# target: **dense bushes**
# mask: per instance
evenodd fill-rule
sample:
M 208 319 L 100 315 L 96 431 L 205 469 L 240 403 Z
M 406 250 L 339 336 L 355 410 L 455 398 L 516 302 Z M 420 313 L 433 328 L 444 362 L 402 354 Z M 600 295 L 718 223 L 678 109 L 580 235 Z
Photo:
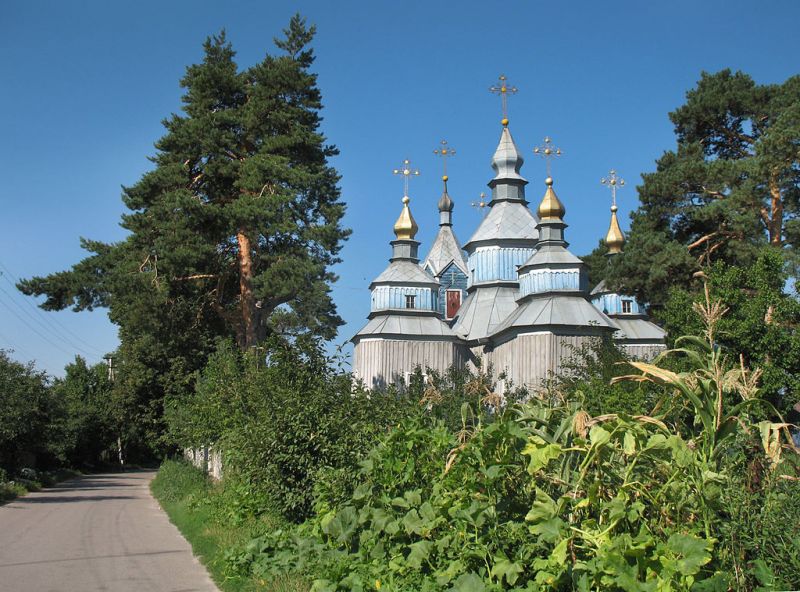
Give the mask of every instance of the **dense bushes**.
M 50 484 L 71 473 L 60 470 L 66 467 L 78 468 L 95 466 L 111 456 L 107 454 L 116 441 L 111 431 L 111 413 L 110 386 L 104 366 L 89 367 L 80 357 L 66 367 L 66 377 L 52 380 L 44 373 L 36 370 L 32 364 L 25 365 L 11 360 L 7 353 L 0 349 L 0 499 L 6 499 Z
M 58 422 L 63 415 L 63 410 L 58 399 L 53 396 L 47 376 L 42 372 L 36 371 L 31 364 L 25 365 L 12 361 L 5 351 L 0 350 L 0 468 L 13 474 L 23 467 L 30 466 L 37 461 L 50 466 L 63 457 L 64 451 L 63 431 Z
M 226 480 L 235 481 L 246 490 L 252 512 L 269 507 L 289 519 L 300 521 L 311 514 L 316 476 L 325 472 L 330 479 L 338 479 L 338 487 L 347 488 L 346 478 L 352 475 L 359 459 L 400 418 L 413 411 L 415 403 L 395 392 L 370 396 L 363 390 L 353 390 L 349 376 L 332 369 L 317 342 L 301 340 L 293 344 L 277 339 L 269 343 L 267 359 L 259 359 L 253 354 L 242 354 L 232 345 L 224 343 L 211 358 L 198 383 L 196 394 L 188 401 L 175 402 L 169 416 L 175 438 L 186 446 L 213 444 L 223 449 Z
M 590 351 L 576 351 L 576 370 L 552 382 L 541 397 L 519 402 L 496 395 L 491 374 L 415 372 L 407 387 L 368 394 L 330 364 L 313 342 L 272 342 L 263 361 L 223 344 L 208 366 L 189 405 L 172 416 L 175 433 L 191 444 L 214 443 L 226 451 L 225 502 L 215 510 L 233 520 L 276 512 L 289 520 L 227 551 L 227 575 L 267 580 L 313 581 L 312 590 L 473 591 L 510 590 L 694 590 L 698 591 L 757 590 L 800 587 L 800 554 L 796 502 L 800 492 L 800 464 L 786 424 L 759 388 L 760 373 L 716 340 L 725 307 L 709 297 L 693 305 L 704 335 L 676 339 L 677 349 L 651 363 L 625 361 L 611 344 L 598 344 Z

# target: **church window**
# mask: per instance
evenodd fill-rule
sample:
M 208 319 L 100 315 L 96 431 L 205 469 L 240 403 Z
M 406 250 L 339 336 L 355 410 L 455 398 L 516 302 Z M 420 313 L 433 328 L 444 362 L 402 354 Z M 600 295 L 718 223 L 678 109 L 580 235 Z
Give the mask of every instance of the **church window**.
M 406 295 L 405 298 L 405 307 L 408 309 L 414 309 L 415 307 L 415 300 L 416 296 L 414 295 Z
M 632 301 L 630 300 L 622 300 L 622 313 L 625 314 L 630 314 L 632 311 Z

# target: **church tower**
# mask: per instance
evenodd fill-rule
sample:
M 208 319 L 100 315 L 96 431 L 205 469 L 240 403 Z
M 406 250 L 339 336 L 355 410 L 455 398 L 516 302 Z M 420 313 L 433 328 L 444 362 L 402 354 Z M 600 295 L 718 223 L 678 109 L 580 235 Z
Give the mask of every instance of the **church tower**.
M 468 295 L 456 317 L 453 328 L 457 335 L 469 343 L 476 356 L 483 350 L 480 346 L 515 308 L 519 287 L 517 270 L 534 252 L 538 235 L 536 227 L 538 221 L 528 208 L 528 203 L 525 198 L 525 187 L 528 183 L 519 172 L 524 161 L 509 131 L 506 103 L 507 94 L 516 92 L 516 88 L 509 86 L 504 76 L 500 76 L 499 85 L 491 88 L 503 98 L 503 116 L 500 140 L 491 161 L 495 174 L 488 184 L 492 192 L 488 213 L 464 247 L 468 255 L 469 276 Z
M 618 330 L 614 336 L 615 340 L 628 356 L 639 359 L 651 359 L 666 349 L 666 332 L 649 320 L 644 308 L 634 297 L 621 294 L 609 290 L 604 279 L 591 291 L 591 300 L 595 307 L 611 318 Z M 617 189 L 623 187 L 625 183 L 612 168 L 608 177 L 602 179 L 601 183 L 609 187 L 612 193 L 611 220 L 605 240 L 609 259 L 621 255 L 625 241 L 625 237 L 620 227 L 617 215 L 616 194 Z
M 539 240 L 536 252 L 518 268 L 520 294 L 517 307 L 493 333 L 490 359 L 497 372 L 504 372 L 516 386 L 524 386 L 534 393 L 551 374 L 558 374 L 566 361 L 574 355 L 574 351 L 594 339 L 611 335 L 616 328 L 610 319 L 593 307 L 588 300 L 588 279 L 584 263 L 567 249 L 568 245 L 564 237 L 566 210 L 553 189 L 553 180 L 548 171 L 545 193 L 537 211 Z M 552 150 L 548 137 L 542 150 Z
M 464 364 L 462 349 L 458 346 L 456 337 L 448 325 L 441 320 L 438 304 L 440 283 L 436 278 L 419 264 L 418 251 L 420 243 L 414 239 L 419 228 L 409 208 L 408 185 L 409 177 L 418 174 L 407 159 L 394 173 L 404 175 L 403 207 L 394 227 L 395 240 L 391 241 L 392 253 L 388 267 L 370 284 L 371 298 L 371 310 L 368 322 L 352 339 L 354 346 L 353 372 L 356 379 L 361 379 L 368 388 L 379 388 L 398 382 L 405 382 L 410 374 L 418 365 L 424 371 L 428 368 L 443 372 L 454 364 Z
M 454 203 L 448 192 L 447 158 L 455 155 L 455 150 L 449 147 L 446 141 L 442 139 L 441 146 L 433 152 L 441 156 L 444 164 L 443 185 L 443 193 L 438 202 L 439 220 L 439 231 L 422 266 L 439 281 L 438 310 L 444 320 L 452 320 L 457 313 L 466 293 L 468 277 L 468 268 L 466 259 L 453 230 L 453 215 Z

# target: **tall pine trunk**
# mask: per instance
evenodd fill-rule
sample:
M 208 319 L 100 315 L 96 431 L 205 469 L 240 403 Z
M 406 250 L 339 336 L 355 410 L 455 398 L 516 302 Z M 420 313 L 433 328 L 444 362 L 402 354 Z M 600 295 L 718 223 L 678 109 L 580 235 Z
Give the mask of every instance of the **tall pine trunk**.
M 769 241 L 771 245 L 780 247 L 782 244 L 782 233 L 784 206 L 781 193 L 777 181 L 774 176 L 770 180 L 769 186 L 771 201 L 771 210 L 769 220 L 768 229 Z
M 244 229 L 240 229 L 237 235 L 239 250 L 238 254 L 239 270 L 239 279 L 241 314 L 239 337 L 240 346 L 245 350 L 255 345 L 257 336 L 256 325 L 256 309 L 253 291 L 253 262 L 251 246 L 251 242 Z

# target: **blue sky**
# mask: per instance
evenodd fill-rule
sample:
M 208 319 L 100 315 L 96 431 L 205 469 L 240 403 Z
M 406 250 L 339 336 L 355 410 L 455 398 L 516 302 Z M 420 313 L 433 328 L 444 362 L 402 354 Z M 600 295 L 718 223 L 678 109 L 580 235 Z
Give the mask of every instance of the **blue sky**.
M 402 182 L 390 173 L 405 157 L 422 171 L 409 190 L 424 252 L 438 229 L 436 204 L 441 192 L 441 163 L 432 152 L 444 137 L 457 152 L 448 167 L 457 236 L 465 243 L 476 227 L 481 215 L 470 207 L 493 174 L 488 163 L 500 135 L 500 100 L 487 91 L 503 72 L 520 91 L 510 101 L 510 130 L 527 160 L 521 172 L 530 182 L 528 196 L 535 206 L 543 192 L 544 164 L 531 151 L 548 134 L 565 153 L 553 166 L 556 190 L 567 208 L 567 237 L 575 254 L 587 254 L 607 230 L 610 195 L 598 182 L 613 166 L 629 184 L 618 196 L 623 227 L 637 202 L 634 187 L 662 152 L 675 144 L 667 113 L 680 105 L 702 70 L 742 69 L 761 83 L 781 82 L 798 71 L 796 33 L 800 4 L 794 0 L 623 1 L 393 2 L 368 1 L 266 2 L 141 1 L 135 2 L 5 0 L 0 53 L 0 348 L 57 376 L 77 352 L 94 362 L 116 347 L 116 330 L 103 311 L 42 313 L 13 288 L 14 279 L 64 270 L 84 256 L 78 237 L 110 241 L 122 239 L 120 186 L 133 184 L 149 168 L 154 142 L 164 133 L 160 121 L 180 108 L 179 80 L 187 65 L 200 60 L 203 39 L 225 27 L 244 68 L 273 50 L 272 41 L 297 10 L 318 26 L 316 70 L 325 102 L 323 131 L 342 152 L 333 162 L 342 176 L 341 189 L 349 208 L 345 222 L 354 231 L 344 250 L 334 295 L 344 321 L 337 342 L 344 342 L 364 324 L 369 307 L 368 283 L 387 265 L 392 226 L 401 208 Z

